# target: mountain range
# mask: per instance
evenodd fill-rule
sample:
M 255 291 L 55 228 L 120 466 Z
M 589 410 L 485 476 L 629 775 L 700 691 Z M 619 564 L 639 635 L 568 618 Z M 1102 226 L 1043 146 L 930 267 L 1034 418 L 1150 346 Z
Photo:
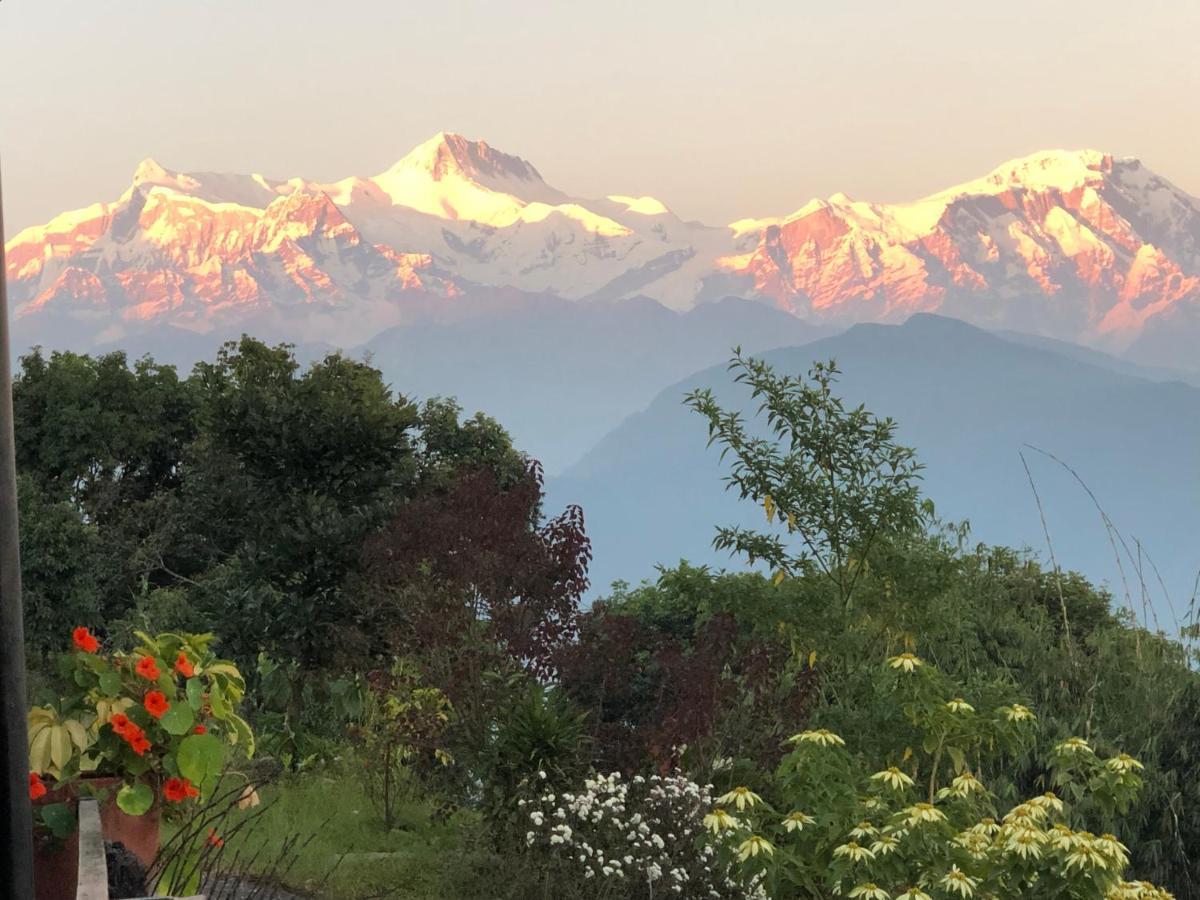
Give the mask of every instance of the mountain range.
M 187 368 L 242 332 L 293 343 L 302 363 L 339 348 L 374 362 L 396 390 L 416 399 L 443 394 L 497 418 L 548 471 L 548 509 L 581 502 L 596 551 L 591 574 L 598 593 L 612 580 L 653 577 L 655 564 L 679 560 L 732 566 L 709 546 L 715 524 L 758 519 L 721 490 L 721 468 L 700 421 L 679 402 L 689 387 L 711 385 L 730 406 L 746 403 L 723 367 L 734 344 L 798 375 L 817 359 L 838 359 L 844 395 L 900 422 L 900 437 L 927 462 L 925 489 L 947 519 L 970 519 L 978 539 L 1045 550 L 1045 535 L 1020 454 L 1030 465 L 1059 561 L 1107 584 L 1136 607 L 1143 591 L 1136 564 L 1142 549 L 1158 561 L 1165 592 L 1141 559 L 1152 613 L 1170 628 L 1194 585 L 1200 525 L 1200 356 L 1200 203 L 1134 160 L 1091 151 L 1047 151 L 1005 164 L 983 178 L 908 204 L 872 204 L 836 195 L 779 218 L 745 219 L 720 228 L 684 220 L 650 197 L 578 198 L 547 185 L 533 165 L 483 144 L 440 133 L 381 174 L 330 183 L 171 171 L 147 159 L 121 198 L 76 210 L 16 234 L 6 246 L 15 349 L 123 350 Z M 1119 565 L 1096 505 L 1069 470 L 1031 447 L 1052 453 L 1079 473 L 1129 540 Z
M 978 324 L 1097 347 L 1146 363 L 1199 369 L 1193 348 L 1200 335 L 1200 202 L 1136 161 L 1091 150 L 1043 152 L 1009 162 L 983 177 L 911 203 L 884 204 L 853 200 L 842 194 L 806 203 L 788 216 L 743 219 L 720 227 L 683 220 L 653 197 L 579 198 L 547 184 L 532 164 L 480 142 L 442 132 L 380 174 L 325 183 L 250 175 L 174 172 L 149 159 L 141 163 L 122 197 L 78 209 L 17 233 L 7 245 L 7 268 L 17 341 L 37 342 L 46 335 L 98 346 L 163 326 L 200 333 L 252 332 L 348 346 L 370 340 L 389 328 L 415 323 L 458 321 L 553 298 L 574 303 L 647 299 L 679 312 L 729 297 L 757 301 L 830 328 L 865 322 L 899 322 L 916 312 L 936 312 Z
M 1087 573 L 1147 622 L 1172 631 L 1186 613 L 1200 566 L 1200 388 L 1175 381 L 1153 381 L 1098 353 L 1084 357 L 988 332 L 946 317 L 917 314 L 901 325 L 861 324 L 835 336 L 759 354 L 781 372 L 803 375 L 815 361 L 836 360 L 843 372 L 836 389 L 847 401 L 898 421 L 898 440 L 915 448 L 924 467 L 922 488 L 945 522 L 970 521 L 973 540 L 1031 549 L 1048 563 L 1052 548 L 1059 565 Z M 707 447 L 707 423 L 681 402 L 691 388 L 710 387 L 723 407 L 740 411 L 751 424 L 757 404 L 720 364 L 667 386 L 646 408 L 630 416 L 549 485 L 549 508 L 577 502 L 584 508 L 594 548 L 593 583 L 599 594 L 616 578 L 634 582 L 655 576 L 655 566 L 684 560 L 718 567 L 741 568 L 743 563 L 711 548 L 717 524 L 764 528 L 762 509 L 725 491 L 720 446 Z

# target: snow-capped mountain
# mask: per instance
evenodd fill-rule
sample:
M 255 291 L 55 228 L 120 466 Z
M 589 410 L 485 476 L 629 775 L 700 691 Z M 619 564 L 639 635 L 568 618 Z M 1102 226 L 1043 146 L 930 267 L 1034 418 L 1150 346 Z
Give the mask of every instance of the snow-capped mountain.
M 854 201 L 844 195 L 813 201 L 784 220 L 735 222 L 741 252 L 717 261 L 738 293 L 751 289 L 802 315 L 862 320 L 899 320 L 914 312 L 943 312 L 975 322 L 1122 348 L 1137 338 L 1148 321 L 1180 304 L 1200 302 L 1200 203 L 1130 158 L 1119 160 L 1095 151 L 1041 153 L 1007 163 L 983 178 L 910 204 L 883 205 Z
M 909 204 L 874 204 L 839 195 L 811 202 L 785 218 L 741 220 L 721 228 L 683 221 L 652 197 L 577 198 L 547 184 L 531 163 L 444 132 L 422 144 L 382 173 L 325 184 L 242 175 L 172 172 L 150 159 L 138 166 L 129 189 L 115 202 L 94 204 L 18 233 L 8 245 L 7 272 L 15 315 L 25 331 L 85 328 L 100 344 L 160 323 L 202 332 L 270 320 L 297 337 L 352 342 L 431 312 L 468 316 L 475 307 L 546 294 L 572 301 L 617 300 L 643 295 L 678 310 L 727 296 L 762 299 L 803 317 L 842 323 L 901 320 L 916 311 L 940 312 L 976 322 L 1152 356 L 1166 346 L 1183 355 L 1200 333 L 1200 202 L 1132 160 L 1090 151 L 1040 153 L 1007 163 L 985 177 Z

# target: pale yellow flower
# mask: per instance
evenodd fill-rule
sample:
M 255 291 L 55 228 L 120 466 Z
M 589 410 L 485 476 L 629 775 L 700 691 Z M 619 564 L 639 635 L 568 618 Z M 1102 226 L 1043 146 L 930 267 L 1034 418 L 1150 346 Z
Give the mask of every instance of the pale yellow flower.
M 834 849 L 833 854 L 836 857 L 846 857 L 853 862 L 861 862 L 865 860 L 874 860 L 875 856 L 873 851 L 860 845 L 854 841 L 850 841 L 845 844 L 841 845 Z
M 733 805 L 740 812 L 752 807 L 761 802 L 761 798 L 747 787 L 738 786 L 715 801 L 722 806 Z
M 1000 829 L 1000 825 L 992 818 L 988 817 L 982 819 L 970 829 L 973 832 L 989 836 L 996 834 Z
M 757 835 L 753 835 L 739 845 L 738 850 L 738 859 L 743 862 L 751 858 L 762 854 L 769 857 L 773 855 L 775 849 L 771 843 L 764 838 Z
M 1114 835 L 1106 833 L 1102 835 L 1093 842 L 1093 847 L 1113 861 L 1117 868 L 1122 869 L 1128 864 L 1128 848 L 1119 841 Z
M 973 774 L 966 772 L 953 779 L 949 788 L 944 789 L 948 795 L 964 798 L 977 791 L 983 792 L 984 786 Z
M 977 831 L 969 830 L 958 835 L 954 839 L 955 843 L 962 847 L 974 858 L 979 859 L 986 855 L 991 846 L 991 841 L 988 835 Z
M 885 834 L 878 837 L 871 846 L 871 851 L 878 856 L 885 856 L 896 850 L 900 844 L 900 838 L 892 834 Z
M 726 812 L 723 808 L 717 807 L 705 816 L 702 821 L 703 826 L 715 835 L 723 831 L 736 829 L 740 823 L 735 817 Z
M 952 865 L 948 873 L 938 883 L 949 892 L 957 893 L 966 898 L 973 895 L 979 880 L 962 872 L 957 865 Z
M 1139 761 L 1125 753 L 1122 753 L 1117 756 L 1109 759 L 1105 761 L 1106 768 L 1118 774 L 1125 774 L 1129 772 L 1145 769 Z
M 924 823 L 944 821 L 946 816 L 931 804 L 926 802 L 919 802 L 901 811 L 900 815 L 904 817 L 905 824 L 911 827 Z
M 1057 795 L 1048 791 L 1042 795 L 1030 799 L 1028 803 L 1033 806 L 1041 809 L 1051 811 L 1061 815 L 1064 810 L 1064 805 Z
M 1088 839 L 1080 841 L 1077 845 L 1067 856 L 1065 868 L 1069 870 L 1075 867 L 1081 870 L 1090 869 L 1108 870 L 1111 865 L 1111 860 L 1096 847 L 1096 843 L 1089 834 Z
M 844 740 L 836 734 L 824 728 L 802 732 L 790 738 L 789 743 L 812 743 L 821 746 L 845 746 Z
M 1012 831 L 1005 843 L 1005 850 L 1017 855 L 1024 859 L 1040 859 L 1042 855 L 1042 845 L 1046 840 L 1045 834 L 1036 828 L 1024 827 L 1018 827 Z
M 1047 834 L 1047 842 L 1055 849 L 1062 852 L 1070 852 L 1086 840 L 1064 824 L 1057 824 L 1050 829 Z
M 878 834 L 878 828 L 868 821 L 862 821 L 852 829 L 849 833 L 852 838 L 857 839 L 868 838 L 873 837 Z
M 908 888 L 905 892 L 896 896 L 895 900 L 932 900 L 931 896 L 916 886 Z
M 1087 754 L 1093 754 L 1093 751 L 1087 741 L 1078 737 L 1074 737 L 1058 744 L 1055 748 L 1055 752 L 1062 755 Z
M 1019 704 L 1013 704 L 1009 706 L 1002 707 L 998 710 L 1009 722 L 1016 722 L 1031 721 L 1036 719 L 1034 713 L 1026 706 Z
M 975 711 L 974 707 L 961 698 L 956 698 L 949 701 L 945 704 L 947 709 L 951 712 L 957 714 L 963 714 L 972 713 Z
M 911 674 L 918 668 L 924 665 L 923 661 L 913 653 L 906 652 L 889 658 L 888 663 L 892 669 L 901 671 L 907 674 Z
M 802 812 L 794 811 L 787 816 L 781 823 L 787 832 L 800 831 L 806 826 L 815 824 L 815 819 L 808 815 Z
M 863 898 L 863 900 L 890 900 L 890 895 L 884 890 L 873 883 L 866 883 L 857 886 L 850 890 L 848 896 L 851 898 Z
M 897 767 L 893 766 L 871 775 L 871 780 L 877 782 L 881 782 L 895 790 L 899 790 L 914 786 L 914 780 L 907 774 Z

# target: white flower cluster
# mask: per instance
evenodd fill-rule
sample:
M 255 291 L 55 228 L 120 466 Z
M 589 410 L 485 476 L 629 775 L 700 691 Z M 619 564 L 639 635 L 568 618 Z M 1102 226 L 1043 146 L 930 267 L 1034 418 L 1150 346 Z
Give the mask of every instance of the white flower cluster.
M 679 774 L 626 779 L 615 773 L 587 778 L 578 792 L 545 793 L 517 804 L 529 821 L 524 843 L 532 850 L 549 852 L 582 880 L 599 879 L 621 884 L 619 896 L 631 898 L 679 897 L 689 900 L 741 900 L 749 895 L 729 878 L 701 822 L 712 801 L 711 786 L 701 786 Z

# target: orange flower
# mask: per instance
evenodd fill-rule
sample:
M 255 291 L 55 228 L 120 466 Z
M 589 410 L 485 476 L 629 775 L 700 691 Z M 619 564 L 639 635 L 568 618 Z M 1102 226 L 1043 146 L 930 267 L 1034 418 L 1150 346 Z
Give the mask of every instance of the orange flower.
M 122 736 L 129 745 L 133 752 L 140 756 L 150 749 L 152 745 L 150 741 L 146 738 L 144 731 L 134 723 L 130 722 L 122 734 Z
M 29 795 L 31 800 L 36 800 L 46 795 L 47 789 L 39 774 L 35 772 L 29 772 Z
M 198 791 L 187 779 L 172 777 L 165 782 L 163 788 L 164 797 L 169 801 L 175 803 L 181 803 L 190 798 L 198 796 Z
M 175 670 L 181 675 L 186 678 L 191 678 L 195 673 L 194 666 L 183 652 L 179 652 L 175 664 Z
M 193 732 L 194 734 L 201 735 L 207 733 L 207 728 L 203 723 L 195 725 Z
M 208 834 L 207 843 L 215 847 L 223 847 L 224 841 L 219 837 L 214 829 L 210 828 Z
M 135 667 L 136 673 L 147 680 L 154 681 L 160 677 L 160 672 L 154 659 L 146 656 L 141 656 Z
M 120 736 L 125 736 L 128 731 L 131 727 L 135 727 L 130 719 L 123 713 L 114 713 L 109 721 L 113 732 Z
M 150 691 L 145 695 L 143 704 L 148 713 L 155 718 L 158 719 L 170 709 L 169 704 L 164 694 L 159 691 Z
M 87 653 L 96 653 L 99 646 L 99 642 L 90 632 L 86 627 L 81 626 L 74 629 L 72 636 L 73 641 L 76 647 L 80 650 Z

